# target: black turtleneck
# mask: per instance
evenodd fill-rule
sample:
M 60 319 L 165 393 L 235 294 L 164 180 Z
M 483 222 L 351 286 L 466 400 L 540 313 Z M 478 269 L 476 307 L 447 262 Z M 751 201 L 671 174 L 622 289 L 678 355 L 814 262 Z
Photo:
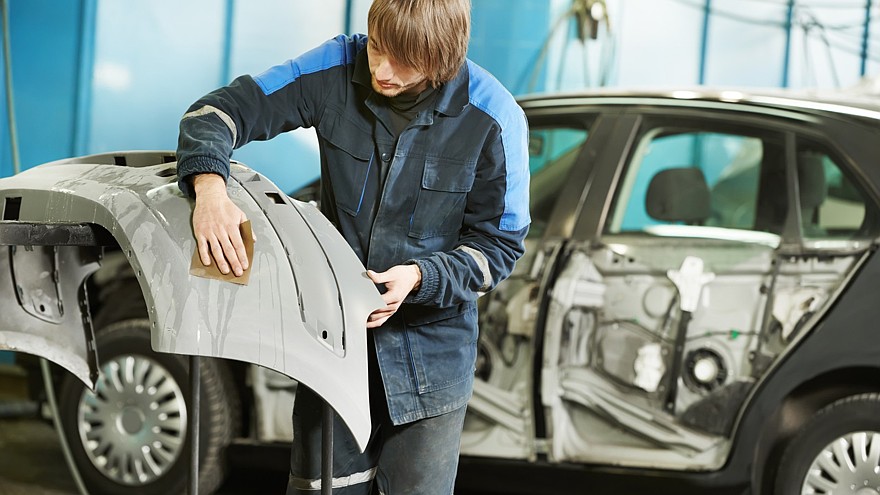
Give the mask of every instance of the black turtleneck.
M 397 96 L 389 98 L 384 98 L 387 105 L 390 110 L 389 115 L 395 136 L 396 138 L 417 115 L 422 110 L 429 107 L 433 102 L 436 91 L 430 84 L 427 89 L 417 94 L 401 94 Z

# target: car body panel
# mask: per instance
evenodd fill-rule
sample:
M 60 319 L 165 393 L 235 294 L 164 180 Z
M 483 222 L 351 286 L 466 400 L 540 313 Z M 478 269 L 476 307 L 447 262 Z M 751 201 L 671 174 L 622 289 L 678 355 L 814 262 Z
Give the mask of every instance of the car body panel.
M 2 246 L 0 253 L 0 279 L 7 279 L 0 282 L 0 300 L 3 306 L 0 330 L 0 349 L 24 352 L 43 357 L 63 367 L 75 375 L 89 387 L 94 389 L 97 373 L 94 347 L 90 345 L 92 330 L 87 308 L 83 306 L 83 283 L 99 266 L 97 257 L 85 256 L 80 248 L 68 246 L 51 247 L 33 246 Z M 64 273 L 65 277 L 53 277 L 52 273 Z M 27 271 L 38 276 L 27 277 Z M 40 282 L 49 282 L 46 287 Z
M 366 447 L 371 425 L 367 383 L 366 318 L 384 302 L 359 261 L 330 222 L 311 205 L 291 200 L 264 177 L 235 162 L 228 183 L 228 194 L 250 220 L 257 242 L 248 286 L 190 276 L 189 268 L 196 246 L 190 224 L 193 202 L 179 191 L 172 152 L 124 152 L 65 160 L 42 165 L 0 182 L 0 204 L 15 205 L 15 215 L 4 213 L 4 220 L 59 225 L 82 223 L 103 226 L 116 240 L 129 261 L 143 291 L 152 324 L 152 345 L 155 351 L 232 359 L 264 366 L 293 378 L 313 389 L 334 408 L 353 432 L 361 448 Z M 79 345 L 67 367 L 82 379 L 88 375 Z M 5 325 L 6 332 L 26 332 L 28 327 Z M 32 346 L 24 351 L 42 353 L 40 348 Z M 15 299 L 6 299 L 3 304 L 14 304 Z

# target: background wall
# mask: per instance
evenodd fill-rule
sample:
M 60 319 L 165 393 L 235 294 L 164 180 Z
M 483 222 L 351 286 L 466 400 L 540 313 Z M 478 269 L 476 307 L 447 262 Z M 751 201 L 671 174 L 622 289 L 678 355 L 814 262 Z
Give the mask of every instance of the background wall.
M 173 149 L 176 145 L 177 122 L 192 100 L 243 73 L 255 74 L 304 51 L 341 32 L 364 32 L 370 0 L 326 0 L 319 2 L 280 0 L 64 0 L 8 0 L 9 10 L 14 98 L 22 169 L 64 157 L 123 149 Z M 636 87 L 698 85 L 841 88 L 856 83 L 863 73 L 875 74 L 880 64 L 880 22 L 873 22 L 880 0 L 527 0 L 473 0 L 473 29 L 469 56 L 490 71 L 515 94 L 606 86 Z M 268 175 L 284 189 L 292 191 L 317 176 L 317 148 L 310 130 L 284 135 L 268 143 L 254 143 L 236 152 L 235 157 Z M 13 173 L 8 122 L 0 118 L 0 177 Z M 576 13 L 600 13 L 595 38 L 579 35 Z M 0 117 L 8 114 L 5 99 L 0 104 Z

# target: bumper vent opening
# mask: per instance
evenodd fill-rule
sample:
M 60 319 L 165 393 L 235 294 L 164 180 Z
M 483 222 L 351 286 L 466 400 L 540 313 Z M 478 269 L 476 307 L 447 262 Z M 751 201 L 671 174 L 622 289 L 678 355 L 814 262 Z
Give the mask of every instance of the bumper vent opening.
M 14 221 L 19 220 L 20 215 L 21 201 L 21 197 L 10 197 L 5 199 L 3 211 L 3 220 Z

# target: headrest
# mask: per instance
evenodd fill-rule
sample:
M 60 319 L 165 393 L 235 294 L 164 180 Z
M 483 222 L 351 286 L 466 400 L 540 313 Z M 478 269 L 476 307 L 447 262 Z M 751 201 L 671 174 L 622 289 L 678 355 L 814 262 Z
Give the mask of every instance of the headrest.
M 827 196 L 827 187 L 823 163 L 823 155 L 812 151 L 805 151 L 798 154 L 798 181 L 801 207 L 805 209 L 814 209 L 820 206 L 825 200 Z
M 660 171 L 652 179 L 649 185 L 646 197 L 646 210 L 651 217 L 657 220 L 672 222 L 699 223 L 706 220 L 710 214 L 710 193 L 704 176 L 701 170 L 693 167 L 685 168 L 671 168 Z

